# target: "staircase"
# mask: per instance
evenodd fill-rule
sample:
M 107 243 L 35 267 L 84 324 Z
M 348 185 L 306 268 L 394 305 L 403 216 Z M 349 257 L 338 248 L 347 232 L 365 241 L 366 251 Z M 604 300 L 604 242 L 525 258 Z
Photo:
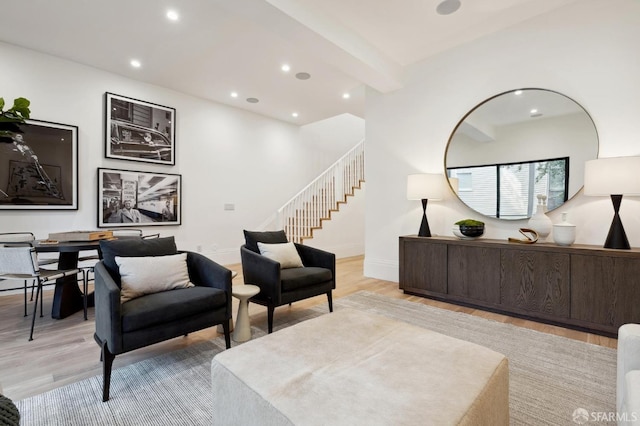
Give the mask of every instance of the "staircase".
M 331 213 L 339 211 L 340 205 L 346 203 L 348 196 L 353 196 L 356 189 L 360 189 L 361 185 L 364 180 L 364 140 L 363 140 L 343 156 L 278 210 L 277 215 L 277 221 L 280 229 L 283 229 L 291 242 L 302 243 L 304 239 L 313 238 L 313 231 L 322 228 L 322 222 L 331 219 Z

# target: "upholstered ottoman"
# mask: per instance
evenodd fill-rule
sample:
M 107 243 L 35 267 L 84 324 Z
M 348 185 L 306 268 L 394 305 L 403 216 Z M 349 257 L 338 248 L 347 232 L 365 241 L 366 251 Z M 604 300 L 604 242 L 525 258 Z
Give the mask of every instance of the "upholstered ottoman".
M 344 309 L 296 325 L 220 353 L 212 360 L 213 425 L 355 425 L 509 425 L 508 362 L 503 355 L 483 347 L 384 317 L 355 310 Z

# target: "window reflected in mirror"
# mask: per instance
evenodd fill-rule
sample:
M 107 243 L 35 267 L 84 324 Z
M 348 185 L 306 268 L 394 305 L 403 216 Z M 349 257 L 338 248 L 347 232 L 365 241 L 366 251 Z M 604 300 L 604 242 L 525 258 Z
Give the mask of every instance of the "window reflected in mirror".
M 465 204 L 483 215 L 495 218 L 514 219 L 526 219 L 535 213 L 535 207 L 537 203 L 537 195 L 542 194 L 547 197 L 549 210 L 556 208 L 568 200 L 568 187 L 569 158 L 565 158 L 515 163 L 453 168 L 447 169 L 447 178 L 458 178 L 458 190 L 457 195 Z

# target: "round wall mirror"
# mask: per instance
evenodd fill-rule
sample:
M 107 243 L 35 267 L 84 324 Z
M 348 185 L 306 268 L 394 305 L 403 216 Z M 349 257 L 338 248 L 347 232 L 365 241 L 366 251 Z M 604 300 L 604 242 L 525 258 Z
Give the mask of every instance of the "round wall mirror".
M 527 88 L 501 93 L 482 102 L 467 113 L 454 129 L 449 139 L 445 155 L 445 170 L 451 187 L 461 201 L 475 211 L 485 216 L 509 220 L 526 219 L 535 213 L 539 195 L 546 196 L 548 211 L 557 208 L 577 194 L 583 185 L 584 166 L 586 161 L 597 158 L 598 152 L 598 135 L 593 121 L 585 109 L 573 100 L 557 92 L 543 89 Z

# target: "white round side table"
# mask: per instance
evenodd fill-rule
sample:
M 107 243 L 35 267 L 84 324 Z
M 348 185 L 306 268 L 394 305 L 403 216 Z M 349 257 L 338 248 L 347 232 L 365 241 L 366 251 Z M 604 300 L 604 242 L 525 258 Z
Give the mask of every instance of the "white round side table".
M 250 319 L 248 313 L 248 299 L 256 295 L 260 292 L 260 288 L 257 286 L 249 284 L 237 286 L 232 286 L 232 295 L 239 299 L 239 304 L 235 327 L 233 334 L 233 340 L 236 342 L 244 342 L 251 339 Z

